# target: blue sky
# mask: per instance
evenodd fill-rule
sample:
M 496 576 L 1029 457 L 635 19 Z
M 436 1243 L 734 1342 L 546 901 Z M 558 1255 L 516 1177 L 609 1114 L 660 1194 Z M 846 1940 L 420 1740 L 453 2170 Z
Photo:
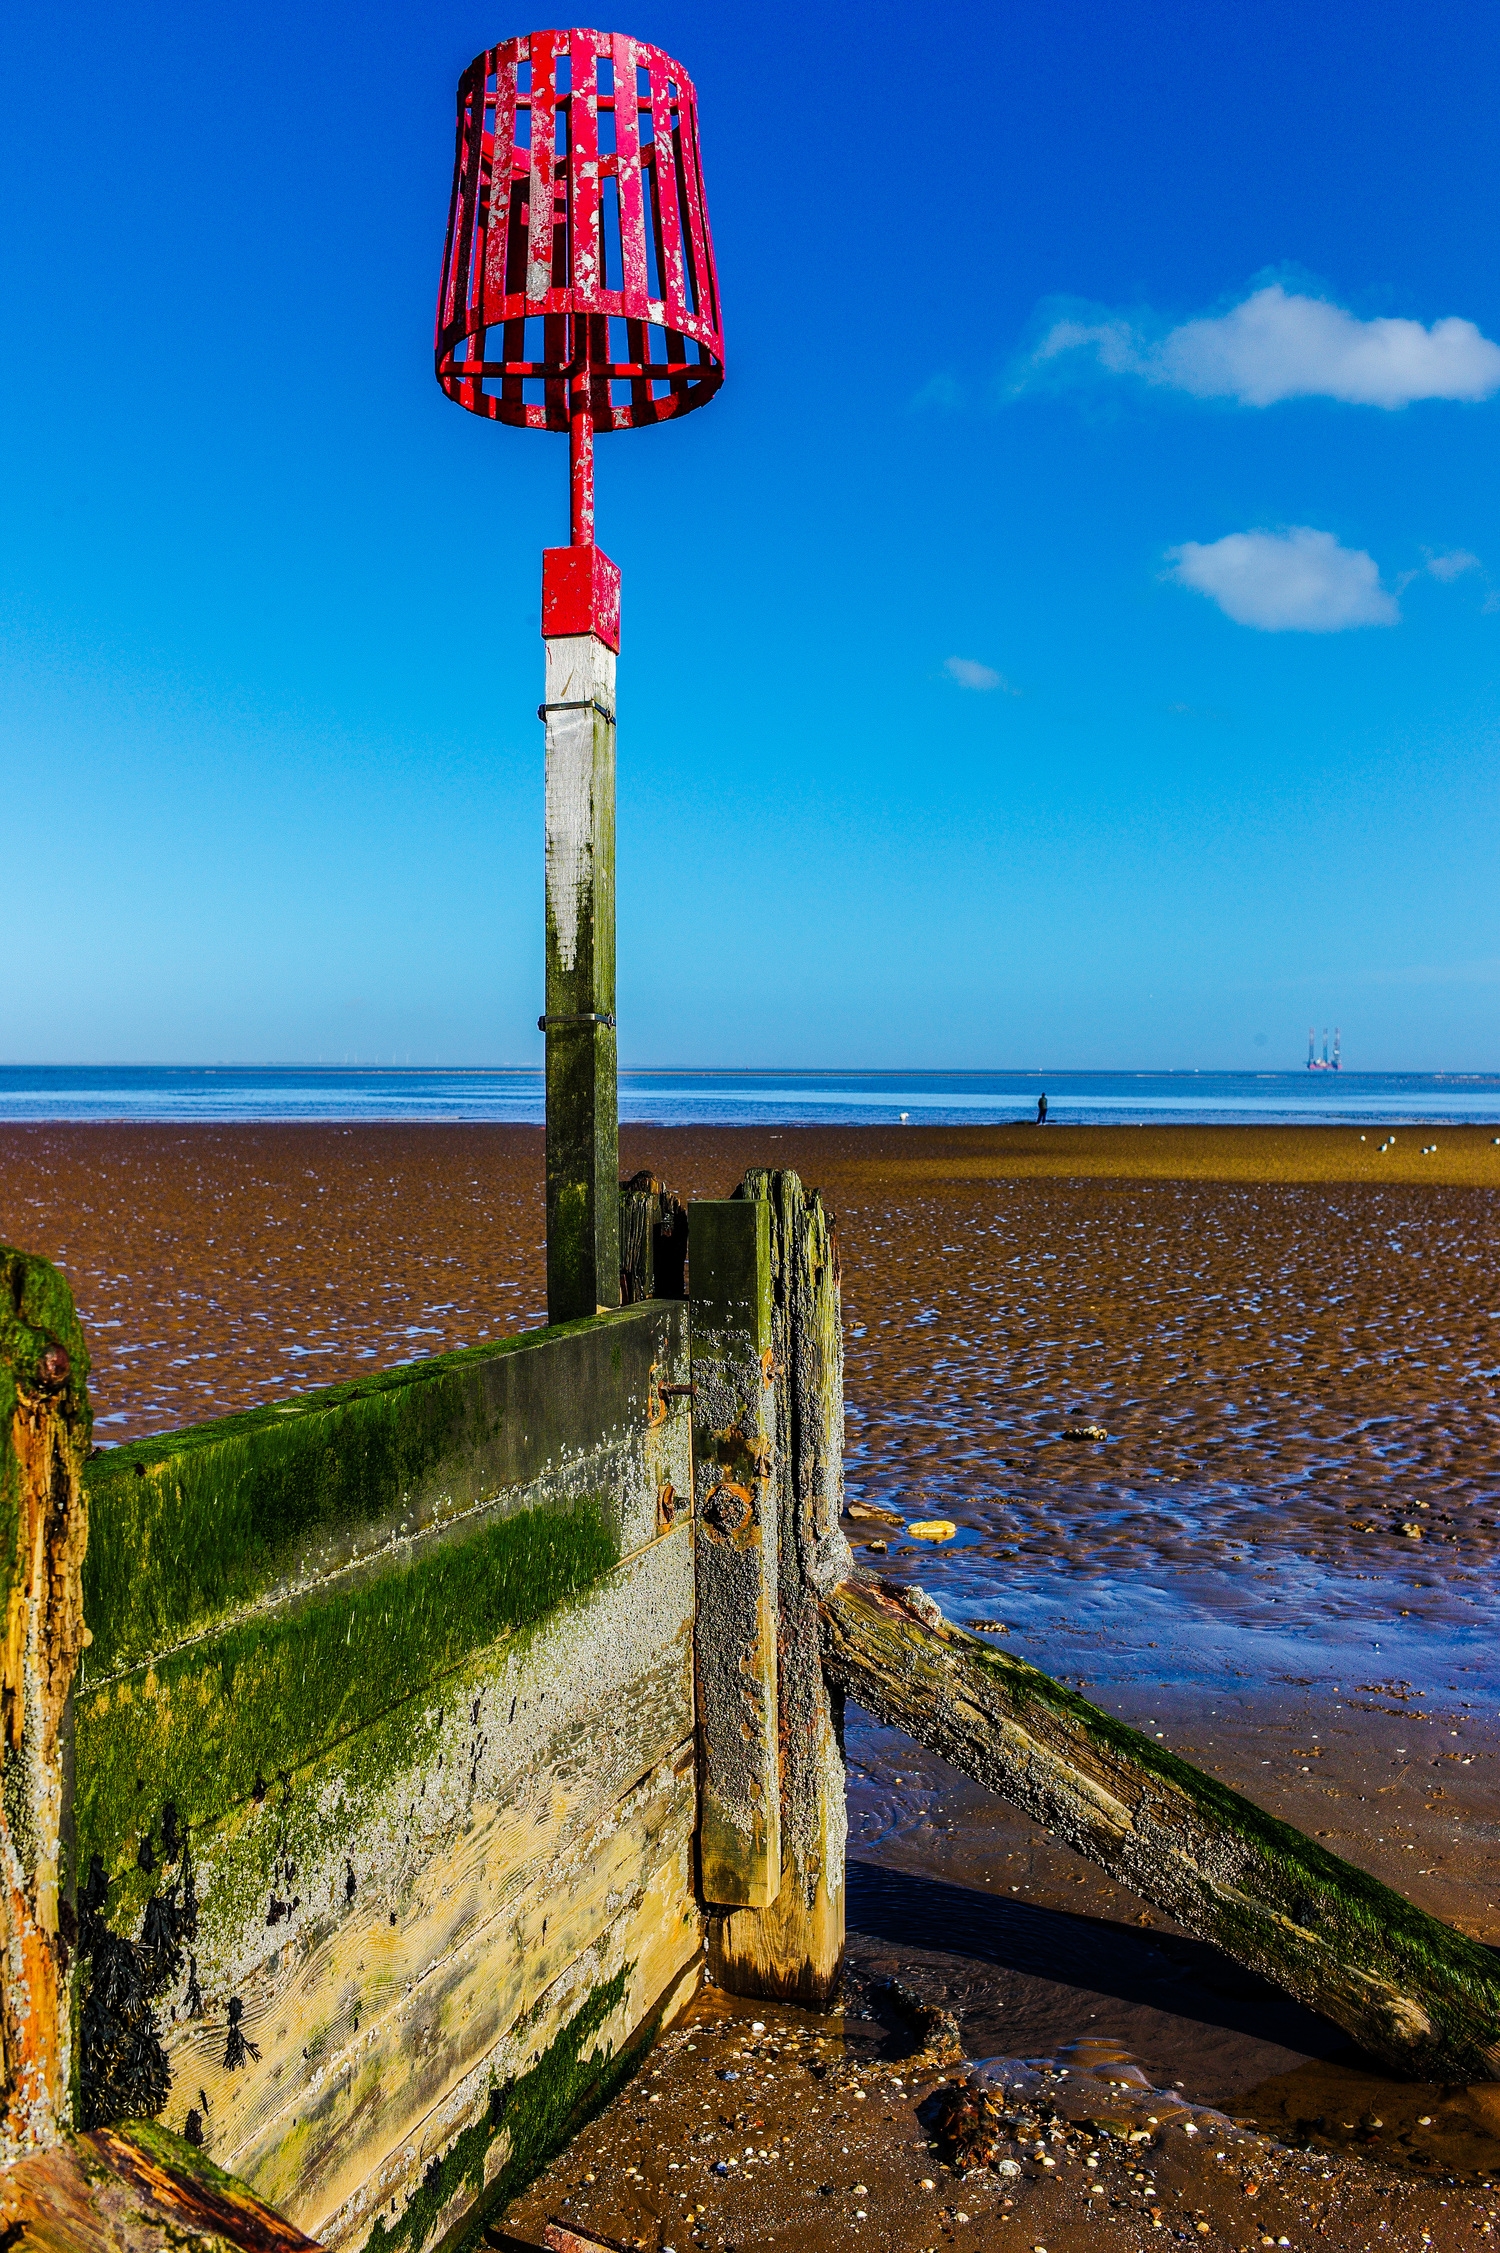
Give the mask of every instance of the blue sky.
M 1308 1022 L 1339 1023 L 1354 1068 L 1500 1067 L 1500 141 L 1500 18 L 1491 5 L 1080 5 L 838 9 L 654 6 L 607 24 L 665 45 L 696 77 L 726 324 L 728 382 L 701 415 L 600 444 L 600 539 L 624 570 L 620 783 L 621 1058 L 633 1063 L 1264 1068 L 1301 1061 Z M 478 423 L 438 393 L 430 353 L 459 72 L 479 48 L 530 24 L 470 7 L 49 8 L 23 0 L 7 14 L 0 550 L 0 786 L 11 928 L 0 1059 L 530 1061 L 541 985 L 539 548 L 566 537 L 564 442 Z

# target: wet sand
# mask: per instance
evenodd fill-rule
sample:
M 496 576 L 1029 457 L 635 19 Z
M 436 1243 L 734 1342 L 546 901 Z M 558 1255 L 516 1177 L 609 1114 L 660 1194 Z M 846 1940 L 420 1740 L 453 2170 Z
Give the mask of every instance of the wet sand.
M 1489 1129 L 1368 1130 L 1321 1128 L 626 1129 L 624 1169 L 649 1164 L 683 1194 L 725 1195 L 750 1163 L 795 1165 L 840 1215 L 847 1333 L 848 1499 L 902 1521 L 849 1520 L 850 1537 L 887 1571 L 919 1579 L 954 1617 L 991 1633 L 1477 1936 L 1500 1944 L 1500 1622 L 1494 1570 L 1500 1500 L 1500 1152 Z M 525 1127 L 0 1127 L 0 1236 L 56 1257 L 75 1286 L 95 1361 L 92 1390 L 105 1443 L 526 1327 L 543 1320 L 541 1132 Z M 969 2053 L 1047 2054 L 1080 2035 L 1109 2033 L 1157 2079 L 1320 2151 L 1362 2184 L 1454 2177 L 1453 2189 L 1405 2188 L 1439 2245 L 1480 2234 L 1498 2200 L 1477 2187 L 1500 2162 L 1482 2103 L 1365 2075 L 1338 2035 L 1240 1973 L 907 1741 L 850 1714 L 851 1962 L 860 1977 L 895 1970 L 957 2013 Z M 1132 2242 L 1129 2233 L 1045 2207 L 1057 2186 L 1037 2180 L 1049 2247 Z M 958 1536 L 935 1551 L 901 1529 L 931 1515 L 954 1519 Z M 1317 2232 L 1329 2244 L 1362 2245 L 1352 2206 Z M 1225 2212 L 1197 2242 L 1260 2243 Z M 925 2245 L 922 2201 L 883 2241 Z M 734 2237 L 728 2210 L 701 2242 L 772 2244 L 776 2234 Z M 588 2135 L 628 2137 L 629 2096 Z M 850 2146 L 866 2181 L 889 2140 Z M 1110 1437 L 1082 1444 L 1061 1435 L 1086 1420 Z M 1403 2243 L 1394 2205 L 1380 2243 Z
M 1002 2167 L 964 2171 L 941 2133 L 944 2098 L 963 2071 L 913 2051 L 913 2040 L 875 1990 L 855 1978 L 843 2017 L 822 2019 L 785 2006 L 740 2004 L 707 1991 L 687 2020 L 667 2035 L 629 2088 L 579 2135 L 486 2237 L 498 2253 L 536 2246 L 549 2218 L 613 2245 L 685 2253 L 689 2247 L 752 2253 L 810 2253 L 847 2245 L 969 2253 L 1133 2253 L 1164 2240 L 1214 2249 L 1332 2248 L 1414 2253 L 1487 2243 L 1495 2235 L 1496 2194 L 1431 2184 L 1346 2156 L 1287 2148 L 1248 2123 L 1183 2105 L 1171 2091 L 1131 2090 L 1125 2105 L 1082 2099 L 1076 2076 L 1046 2078 L 1050 2098 L 1005 2140 Z

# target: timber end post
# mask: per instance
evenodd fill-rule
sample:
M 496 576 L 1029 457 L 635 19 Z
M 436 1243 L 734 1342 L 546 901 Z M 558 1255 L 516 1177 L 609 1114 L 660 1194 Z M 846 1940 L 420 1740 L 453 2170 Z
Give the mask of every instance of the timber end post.
M 88 1359 L 69 1288 L 50 1263 L 0 1245 L 0 1566 L 4 1575 L 5 1626 L 0 1698 L 0 2030 L 3 2035 L 3 2121 L 0 2125 L 0 2159 L 11 2162 L 56 2143 L 68 2124 L 72 2051 L 66 1983 L 73 1918 L 63 1846 L 67 1715 L 74 1670 L 85 1639 L 80 1579 L 88 1526 L 81 1476 L 89 1448 Z
M 775 1515 L 775 1712 L 780 1791 L 781 1881 L 776 1895 L 761 1906 L 709 1905 L 708 1964 L 717 1985 L 741 1995 L 824 2006 L 837 1988 L 843 1958 L 846 1820 L 841 1694 L 825 1680 L 819 1646 L 818 1605 L 821 1592 L 845 1576 L 853 1563 L 838 1521 L 842 1502 L 843 1364 L 837 1249 L 832 1220 L 818 1195 L 787 1170 L 749 1172 L 733 1201 L 766 1216 L 740 1225 L 768 1231 L 770 1298 L 767 1516 Z M 693 1208 L 691 1269 L 694 1297 L 700 1286 L 697 1207 Z
M 700 1884 L 706 1903 L 760 1909 L 775 1900 L 782 1883 L 777 1644 L 778 1511 L 776 1489 L 769 1208 L 728 1200 L 696 1202 L 691 1209 L 693 1292 L 690 1304 L 694 1430 L 696 1615 L 695 1654 L 700 1753 L 698 1845 Z

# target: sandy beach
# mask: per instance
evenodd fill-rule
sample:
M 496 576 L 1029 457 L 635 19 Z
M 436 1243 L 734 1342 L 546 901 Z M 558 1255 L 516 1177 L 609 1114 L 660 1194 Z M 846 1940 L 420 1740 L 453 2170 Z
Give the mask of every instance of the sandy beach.
M 1493 1563 L 1500 1536 L 1500 1309 L 1495 1280 L 1500 1161 L 1494 1128 L 1308 1128 L 626 1129 L 622 1170 L 649 1165 L 682 1195 L 727 1195 L 749 1164 L 793 1165 L 839 1215 L 846 1317 L 849 1535 L 883 1570 L 921 1580 L 953 1617 L 995 1636 L 1481 1939 L 1500 1944 L 1500 1698 Z M 1163 2228 L 1202 2244 L 1457 2245 L 1493 2233 L 1500 2114 L 1481 2092 L 1413 2090 L 1368 2070 L 1330 2029 L 1247 1977 L 906 1741 L 850 1714 L 850 2005 L 837 2021 L 731 2006 L 713 1997 L 515 2210 L 518 2230 L 571 2198 L 603 2234 L 650 2247 L 810 2244 L 1133 2246 Z M 521 1126 L 0 1126 L 0 1237 L 56 1259 L 75 1289 L 90 1345 L 97 1440 L 107 1444 L 534 1325 L 543 1320 L 541 1131 Z M 969 2055 L 1054 2056 L 1066 2043 L 1104 2034 L 1137 2058 L 1148 2081 L 1245 2122 L 1224 2157 L 1167 2134 L 1150 2186 L 1107 2144 L 1010 2182 L 959 2183 L 929 2134 L 936 2066 L 901 2067 L 912 2042 L 879 2001 L 878 1981 L 894 1973 L 955 2014 Z M 928 1515 L 952 1518 L 958 1535 L 936 1550 L 902 1531 Z M 1083 1445 L 1062 1435 L 1085 1420 L 1109 1435 Z M 690 2155 L 693 2220 L 677 2193 Z

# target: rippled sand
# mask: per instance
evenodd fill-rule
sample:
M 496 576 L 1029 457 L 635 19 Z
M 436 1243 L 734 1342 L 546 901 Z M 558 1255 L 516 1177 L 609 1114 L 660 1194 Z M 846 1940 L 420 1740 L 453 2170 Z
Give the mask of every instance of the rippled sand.
M 1067 1679 L 1467 1930 L 1500 1943 L 1500 1599 L 1493 1585 L 1500 1484 L 1500 1155 L 1491 1130 L 1400 1130 L 1393 1150 L 1351 1129 L 853 1129 L 625 1131 L 624 1170 L 649 1164 L 684 1195 L 726 1195 L 749 1164 L 793 1164 L 835 1204 L 844 1252 L 850 1501 L 960 1528 L 936 1550 L 869 1519 L 848 1528 L 881 1568 L 920 1579 L 950 1612 Z M 539 1323 L 544 1317 L 540 1131 L 507 1127 L 63 1127 L 0 1128 L 0 1235 L 58 1259 L 74 1284 L 90 1340 L 100 1441 L 133 1436 Z M 1040 2050 L 1093 2031 L 1125 2040 L 1156 2074 L 1295 2136 L 1430 2174 L 1500 2164 L 1456 2097 L 1419 2096 L 1429 2128 L 1361 2125 L 1399 2110 L 1388 2081 L 1358 2111 L 1340 2038 L 1197 1945 L 941 1764 L 852 1714 L 850 1919 L 856 1965 L 906 1971 L 961 2012 L 970 2049 Z M 1108 1438 L 1067 1439 L 1084 1422 Z

